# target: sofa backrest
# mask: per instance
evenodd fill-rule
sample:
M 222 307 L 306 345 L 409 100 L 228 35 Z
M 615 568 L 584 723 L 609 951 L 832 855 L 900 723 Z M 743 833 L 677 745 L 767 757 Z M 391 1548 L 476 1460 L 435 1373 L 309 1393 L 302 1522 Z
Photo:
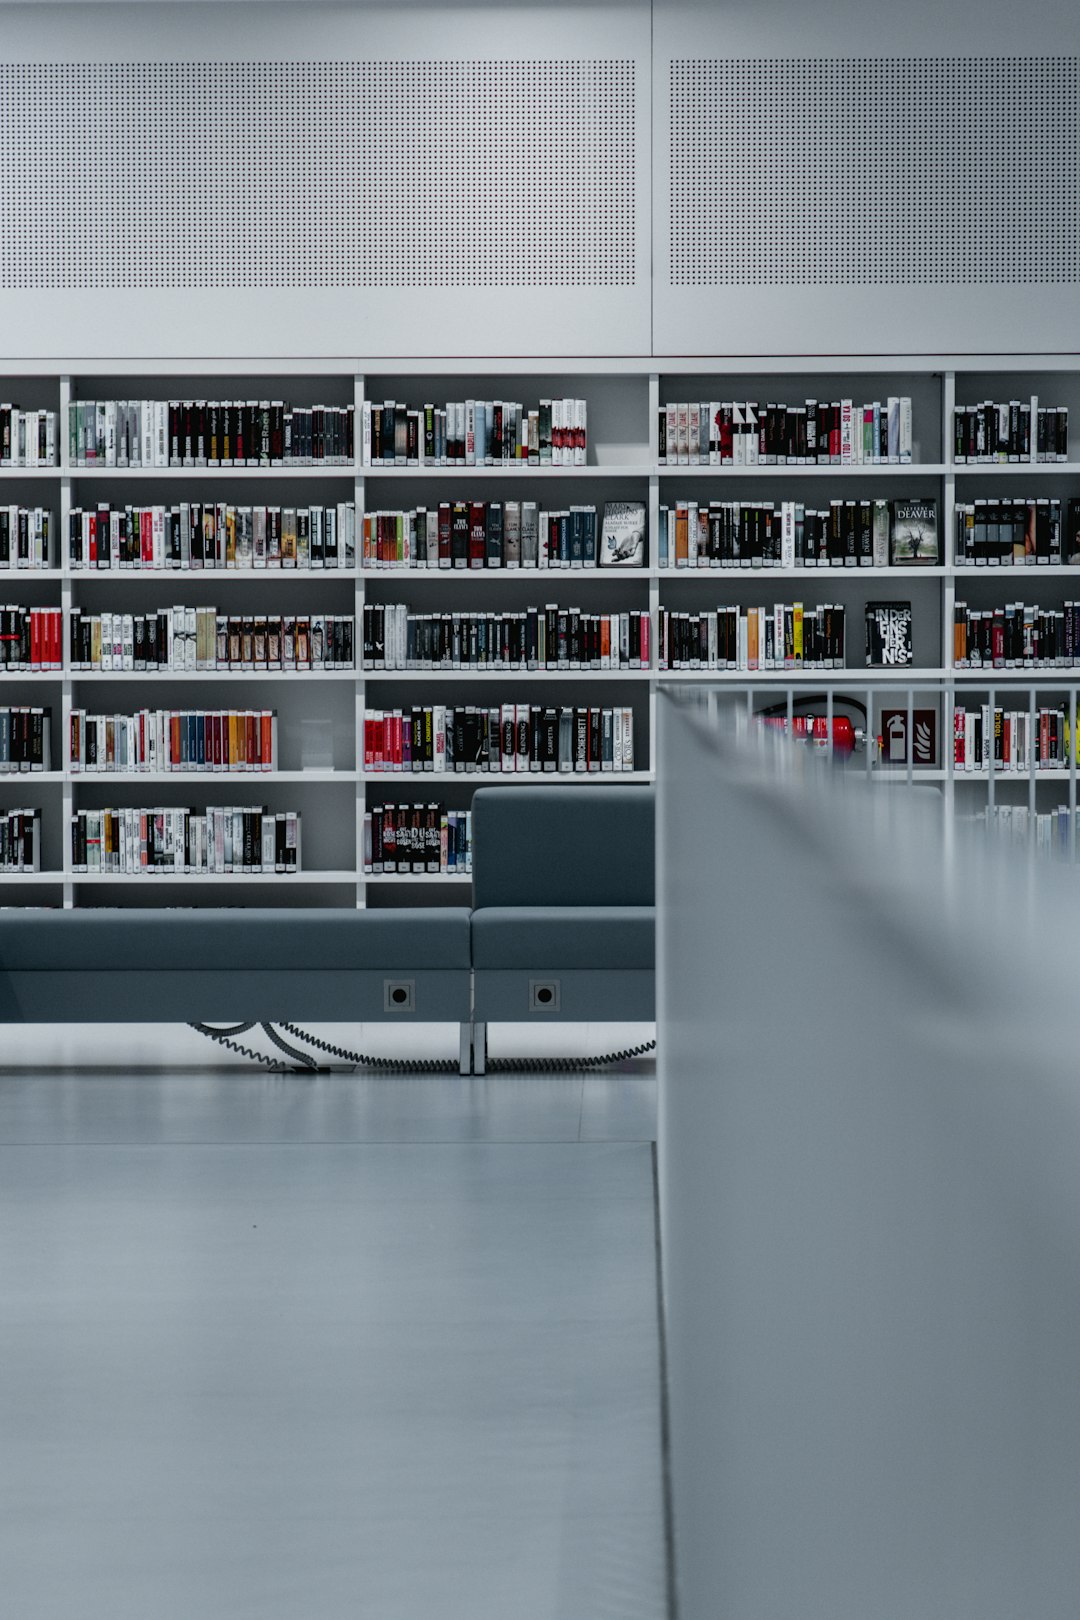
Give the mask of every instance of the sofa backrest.
M 478 788 L 473 799 L 473 906 L 655 905 L 655 790 L 649 786 L 528 787 L 524 786 Z

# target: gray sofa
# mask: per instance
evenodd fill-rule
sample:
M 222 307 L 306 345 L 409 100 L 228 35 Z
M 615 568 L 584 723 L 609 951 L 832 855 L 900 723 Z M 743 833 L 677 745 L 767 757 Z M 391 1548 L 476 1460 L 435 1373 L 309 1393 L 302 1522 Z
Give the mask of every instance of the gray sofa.
M 655 1016 L 655 793 L 651 787 L 605 785 L 596 787 L 483 787 L 473 798 L 473 909 L 471 921 L 473 980 L 473 1072 L 484 1073 L 488 1022 L 651 1021 Z
M 639 1021 L 655 1017 L 654 796 L 651 787 L 522 787 L 478 789 L 473 801 L 474 907 L 343 910 L 291 908 L 109 909 L 7 912 L 0 918 L 0 1024 L 67 1022 L 454 1022 L 460 1026 L 460 1072 L 485 1073 L 488 1022 Z
M 7 912 L 0 921 L 0 1023 L 31 1022 L 380 1021 L 452 1021 L 463 1029 L 462 1063 L 467 1073 L 471 993 L 469 912 L 465 907 L 351 911 L 323 909 L 99 909 L 60 912 Z

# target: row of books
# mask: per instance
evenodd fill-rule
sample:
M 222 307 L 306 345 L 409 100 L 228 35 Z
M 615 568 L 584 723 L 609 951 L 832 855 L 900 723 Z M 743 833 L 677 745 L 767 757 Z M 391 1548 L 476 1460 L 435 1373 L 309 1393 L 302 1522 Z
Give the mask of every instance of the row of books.
M 987 772 L 992 765 L 995 772 L 1029 774 L 1034 769 L 1062 768 L 1069 764 L 1069 732 L 1067 712 L 1061 708 L 1040 707 L 1033 717 L 1028 709 L 1008 709 L 986 705 L 971 709 L 955 708 L 953 718 L 953 748 L 955 769 L 959 772 Z
M 87 612 L 73 607 L 69 621 L 72 670 L 102 672 L 132 671 L 163 672 L 255 670 L 302 672 L 354 668 L 354 617 L 337 615 L 227 615 L 210 606 L 176 606 L 147 613 Z
M 817 566 L 872 567 L 939 564 L 937 504 L 932 497 L 889 500 L 830 499 L 828 506 L 813 508 L 799 502 L 683 501 L 659 507 L 658 564 L 660 568 L 728 567 L 733 568 Z
M 659 669 L 762 670 L 843 668 L 845 663 L 845 611 L 840 604 L 824 604 L 809 608 L 798 602 L 765 607 L 718 606 L 715 610 L 691 613 L 660 609 L 658 628 L 658 665 Z
M 41 816 L 39 810 L 27 808 L 0 809 L 0 872 L 39 872 L 41 859 Z
M 572 669 L 649 668 L 651 658 L 649 613 L 639 610 L 602 614 L 551 604 L 508 613 L 411 613 L 406 604 L 366 604 L 363 611 L 363 668 L 376 670 L 489 668 L 524 669 Z
M 94 468 L 239 467 L 351 465 L 354 460 L 354 406 L 291 406 L 282 401 L 170 400 L 71 401 L 68 416 L 68 457 L 70 466 Z
M 585 466 L 587 459 L 587 405 L 585 399 L 541 399 L 535 409 L 527 409 L 519 402 L 480 400 L 452 401 L 440 407 L 430 402 L 417 409 L 397 401 L 365 401 L 362 414 L 361 442 L 363 466 L 501 465 L 506 466 Z
M 1068 501 L 1067 516 L 1063 525 L 1064 503 L 1057 498 L 1029 497 L 1007 499 L 988 498 L 956 503 L 956 562 L 978 566 L 1043 565 L 1080 562 L 1080 499 Z
M 43 507 L 27 508 L 14 504 L 0 506 L 0 569 L 44 569 L 50 566 L 51 550 L 50 541 L 51 513 Z
M 147 873 L 205 874 L 244 873 L 255 875 L 284 874 L 301 870 L 300 812 L 271 812 L 264 806 L 214 806 L 204 810 L 171 806 L 142 808 L 132 807 L 77 811 L 70 820 L 71 866 L 75 873 L 101 872 L 128 875 Z
M 0 403 L 0 467 L 48 467 L 57 465 L 58 443 L 58 413 L 45 409 L 22 410 L 10 403 Z
M 555 707 L 510 703 L 494 706 L 435 706 L 366 711 L 364 718 L 364 770 L 370 772 L 625 772 L 634 770 L 634 716 L 631 708 Z
M 988 400 L 954 407 L 953 426 L 953 461 L 959 464 L 1035 461 L 1064 461 L 1068 459 L 1068 406 L 1039 407 L 1036 395 L 1029 399 L 998 402 Z M 1035 423 L 1034 444 L 1031 437 L 1033 419 Z
M 559 510 L 543 510 L 533 501 L 446 501 L 432 507 L 367 512 L 363 519 L 362 560 L 365 568 L 482 569 L 592 568 L 598 565 L 598 519 L 596 506 L 579 505 Z
M 363 872 L 368 875 L 420 873 L 431 875 L 469 874 L 472 869 L 472 812 L 467 810 L 448 810 L 441 802 L 424 804 L 382 804 L 365 813 L 363 824 Z
M 658 422 L 658 458 L 661 465 L 725 465 L 729 466 L 910 463 L 912 459 L 912 402 L 909 396 L 893 396 L 861 405 L 849 399 L 828 402 L 810 399 L 798 407 L 780 403 L 682 401 L 660 405 Z
M 68 520 L 68 558 L 72 569 L 198 570 L 221 569 L 251 570 L 276 569 L 317 570 L 354 567 L 356 550 L 356 514 L 354 502 L 296 507 L 245 505 L 217 502 L 183 502 L 170 505 L 74 507 Z
M 50 771 L 51 767 L 51 709 L 29 706 L 0 707 L 0 773 L 5 774 Z
M 1032 816 L 1028 804 L 985 806 L 971 820 L 996 840 L 1017 848 L 1028 846 L 1033 837 L 1035 852 L 1040 859 L 1067 859 L 1071 856 L 1070 839 L 1075 839 L 1075 829 L 1080 812 L 1070 810 L 1069 805 L 1060 805 L 1050 812 L 1037 812 Z
M 954 604 L 953 661 L 956 668 L 1074 668 L 1080 661 L 1080 602 L 1065 602 L 1063 609 L 1043 608 L 1035 604 L 1013 603 L 986 609 L 972 609 L 962 600 Z
M 0 607 L 0 672 L 59 671 L 63 666 L 62 613 L 60 608 L 28 608 L 11 604 Z
M 111 771 L 171 771 L 204 770 L 228 772 L 273 771 L 277 762 L 277 713 L 269 710 L 139 710 L 132 714 L 93 714 L 78 708 L 69 715 L 69 766 L 73 773 Z

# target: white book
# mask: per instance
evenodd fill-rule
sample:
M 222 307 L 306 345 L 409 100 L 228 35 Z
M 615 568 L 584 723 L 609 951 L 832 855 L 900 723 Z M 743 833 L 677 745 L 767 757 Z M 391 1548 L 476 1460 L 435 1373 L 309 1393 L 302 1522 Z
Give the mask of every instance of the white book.
M 899 400 L 899 421 L 898 448 L 899 462 L 909 464 L 912 460 L 912 400 L 910 396 L 901 396 Z
M 677 450 L 676 460 L 679 465 L 689 465 L 689 407 L 688 402 L 681 401 L 676 404 L 676 428 Z
M 587 461 L 587 403 L 585 399 L 579 399 L 574 402 L 575 409 L 574 428 L 574 464 L 584 466 Z
M 851 465 L 854 459 L 853 402 L 849 399 L 841 399 L 841 437 L 840 460 L 842 465 Z
M 105 466 L 110 467 L 117 467 L 117 401 L 110 400 L 105 403 Z
M 795 502 L 784 500 L 781 504 L 781 567 L 790 568 L 795 567 Z
M 708 427 L 709 449 L 709 465 L 719 465 L 721 461 L 720 442 L 719 434 L 720 430 L 719 421 L 721 409 L 721 403 L 713 400 L 709 405 L 709 423 Z
M 625 706 L 622 710 L 622 770 L 634 771 L 634 761 L 633 710 Z
M 153 400 L 152 404 L 153 418 L 153 443 L 152 464 L 156 467 L 169 467 L 168 416 L 168 402 L 163 400 Z
M 677 465 L 678 457 L 678 441 L 677 430 L 678 408 L 676 404 L 670 403 L 665 406 L 665 463 L 669 465 Z
M 734 465 L 745 465 L 746 452 L 745 423 L 744 408 L 741 403 L 732 403 L 732 460 Z
M 759 421 L 757 405 L 753 402 L 746 402 L 743 407 L 744 415 L 745 461 L 746 465 L 758 465 L 760 445 L 759 432 Z
M 688 402 L 688 458 L 690 466 L 699 464 L 701 426 L 700 421 L 700 404 L 696 402 Z
M 888 459 L 889 463 L 897 463 L 900 459 L 900 400 L 898 396 L 889 396 L 887 404 L 888 412 L 887 433 Z
M 134 671 L 134 628 L 133 615 L 124 613 L 121 617 L 121 668 L 125 671 Z
M 434 705 L 432 712 L 433 750 L 433 771 L 437 773 L 446 773 L 446 711 L 444 705 Z

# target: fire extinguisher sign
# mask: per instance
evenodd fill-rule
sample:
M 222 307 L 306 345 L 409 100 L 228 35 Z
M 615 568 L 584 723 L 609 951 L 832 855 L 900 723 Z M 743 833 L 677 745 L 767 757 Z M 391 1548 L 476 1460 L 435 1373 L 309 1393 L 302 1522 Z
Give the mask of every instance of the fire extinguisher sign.
M 909 760 L 908 710 L 904 709 L 883 709 L 881 716 L 881 759 L 884 764 L 907 764 Z M 916 766 L 934 766 L 937 762 L 937 710 L 930 708 L 915 708 L 911 715 L 911 762 Z

